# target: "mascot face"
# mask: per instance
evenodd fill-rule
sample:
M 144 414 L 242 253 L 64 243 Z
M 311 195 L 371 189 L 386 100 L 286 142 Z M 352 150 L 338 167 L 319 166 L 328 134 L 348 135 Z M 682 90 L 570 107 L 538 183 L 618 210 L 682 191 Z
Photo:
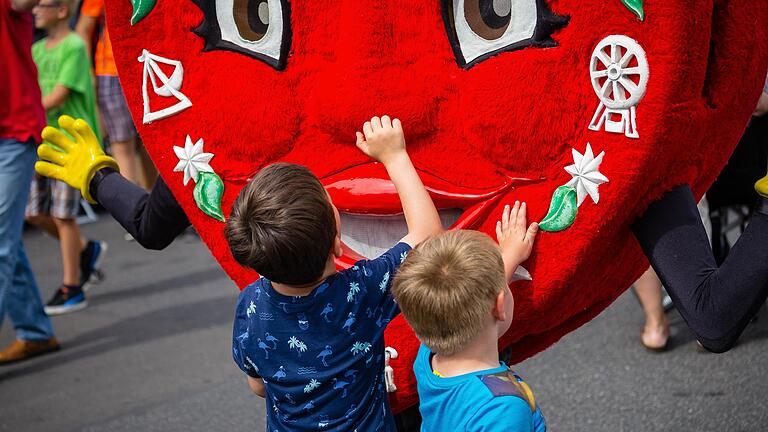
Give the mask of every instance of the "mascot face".
M 374 256 L 405 234 L 398 198 L 383 169 L 354 148 L 355 133 L 370 116 L 388 114 L 403 121 L 408 151 L 441 212 L 445 226 L 475 229 L 491 234 L 505 203 L 528 201 L 531 220 L 547 219 L 548 232 L 540 232 L 532 258 L 524 264 L 532 278 L 511 283 L 516 305 L 513 326 L 500 342 L 516 362 L 538 352 L 601 312 L 648 267 L 628 228 L 650 202 L 677 184 L 688 183 L 701 194 L 723 166 L 747 122 L 766 69 L 765 29 L 766 11 L 748 0 L 693 5 L 687 0 L 645 2 L 644 21 L 638 20 L 640 0 L 613 0 L 344 0 L 322 1 L 245 0 L 167 0 L 135 14 L 128 1 L 107 0 L 108 24 L 123 88 L 143 140 L 158 168 L 217 260 L 241 287 L 255 279 L 255 274 L 238 266 L 229 254 L 218 216 L 226 215 L 239 190 L 256 171 L 274 161 L 306 164 L 324 183 L 341 212 L 345 255 L 338 264 L 347 266 L 362 256 Z M 385 340 L 401 354 L 393 363 L 398 391 L 392 394 L 395 412 L 417 401 L 410 369 L 418 342 L 401 316 L 389 324 Z

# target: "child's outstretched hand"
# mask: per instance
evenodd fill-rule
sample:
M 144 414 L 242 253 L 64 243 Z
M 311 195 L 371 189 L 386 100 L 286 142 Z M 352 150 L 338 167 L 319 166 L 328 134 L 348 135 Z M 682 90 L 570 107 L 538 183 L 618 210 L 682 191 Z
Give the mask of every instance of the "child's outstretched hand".
M 399 155 L 405 154 L 405 141 L 402 127 L 399 119 L 391 120 L 389 116 L 385 115 L 380 118 L 374 117 L 363 125 L 363 132 L 356 132 L 356 145 L 363 153 L 385 165 Z
M 529 226 L 527 226 L 527 210 L 526 203 L 521 203 L 517 200 L 513 207 L 505 205 L 503 212 L 501 221 L 497 221 L 496 230 L 497 239 L 499 243 L 507 277 L 510 280 L 517 266 L 529 258 L 538 229 L 538 224 L 534 222 Z

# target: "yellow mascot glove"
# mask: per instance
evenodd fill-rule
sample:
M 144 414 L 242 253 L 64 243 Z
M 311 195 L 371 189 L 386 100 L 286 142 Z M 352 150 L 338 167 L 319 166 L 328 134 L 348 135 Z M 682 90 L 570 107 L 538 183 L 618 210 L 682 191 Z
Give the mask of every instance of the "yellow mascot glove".
M 759 195 L 760 195 L 765 198 L 768 198 L 768 175 L 767 175 L 755 183 L 755 189 Z
M 35 163 L 35 169 L 38 174 L 63 181 L 73 188 L 80 190 L 83 197 L 91 203 L 96 203 L 89 191 L 90 183 L 97 171 L 104 168 L 110 168 L 120 171 L 117 162 L 111 157 L 104 153 L 98 140 L 90 126 L 83 120 L 64 115 L 60 117 L 58 121 L 60 127 L 76 140 L 74 141 L 59 130 L 49 126 L 44 128 L 42 135 L 45 142 L 38 147 L 38 155 L 41 160 Z

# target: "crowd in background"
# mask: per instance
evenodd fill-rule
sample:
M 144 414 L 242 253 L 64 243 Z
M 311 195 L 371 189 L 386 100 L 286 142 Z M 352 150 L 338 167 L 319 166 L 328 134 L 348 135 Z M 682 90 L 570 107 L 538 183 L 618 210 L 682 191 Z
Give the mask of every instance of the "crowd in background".
M 140 142 L 120 85 L 105 20 L 104 0 L 0 0 L 1 10 L 0 42 L 4 63 L 0 76 L 8 86 L 0 91 L 0 104 L 8 109 L 0 115 L 0 204 L 0 320 L 8 313 L 16 331 L 16 341 L 0 352 L 0 363 L 16 361 L 60 349 L 48 316 L 81 310 L 87 306 L 86 291 L 99 276 L 99 268 L 107 250 L 106 242 L 83 237 L 78 225 L 78 216 L 88 204 L 77 190 L 60 181 L 34 174 L 35 146 L 41 142 L 40 132 L 45 125 L 56 126 L 61 115 L 84 119 L 102 140 L 104 146 L 117 160 L 125 177 L 146 189 L 153 187 L 157 173 Z M 62 266 L 62 282 L 44 306 L 24 249 L 21 236 L 23 221 L 58 239 Z

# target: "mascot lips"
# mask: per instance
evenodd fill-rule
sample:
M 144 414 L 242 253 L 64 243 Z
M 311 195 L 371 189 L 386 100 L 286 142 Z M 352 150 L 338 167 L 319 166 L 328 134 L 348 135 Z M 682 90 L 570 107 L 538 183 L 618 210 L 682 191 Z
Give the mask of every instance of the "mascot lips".
M 321 180 L 339 211 L 342 221 L 342 239 L 345 245 L 345 256 L 340 262 L 350 264 L 363 257 L 371 258 L 379 255 L 405 235 L 407 231 L 398 194 L 383 165 L 379 163 L 367 163 L 349 168 L 343 171 L 326 177 Z M 495 203 L 506 193 L 517 187 L 539 181 L 523 178 L 508 177 L 499 185 L 489 188 L 480 189 L 457 186 L 422 170 L 417 169 L 421 178 L 440 213 L 441 218 L 446 229 L 475 229 L 485 220 Z

